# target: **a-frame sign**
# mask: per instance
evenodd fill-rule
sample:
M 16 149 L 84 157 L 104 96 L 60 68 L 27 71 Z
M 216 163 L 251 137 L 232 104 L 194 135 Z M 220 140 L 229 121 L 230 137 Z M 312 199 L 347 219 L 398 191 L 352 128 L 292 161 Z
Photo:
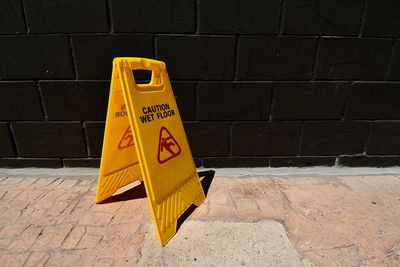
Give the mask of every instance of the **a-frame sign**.
M 96 197 L 96 204 L 112 196 L 116 190 L 134 181 L 139 180 L 144 182 L 145 187 L 152 216 L 161 245 L 165 245 L 176 232 L 177 220 L 192 203 L 198 206 L 202 203 L 205 197 L 193 160 L 164 62 L 140 58 L 114 58 L 112 76 L 103 147 Z M 151 82 L 147 84 L 136 84 L 132 70 L 142 69 L 152 71 Z

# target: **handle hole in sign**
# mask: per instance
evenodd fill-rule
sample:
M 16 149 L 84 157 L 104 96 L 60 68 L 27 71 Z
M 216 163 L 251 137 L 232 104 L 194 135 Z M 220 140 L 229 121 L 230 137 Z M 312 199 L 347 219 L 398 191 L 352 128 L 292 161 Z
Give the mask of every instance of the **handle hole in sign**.
M 137 84 L 149 84 L 151 81 L 152 71 L 150 70 L 145 70 L 139 69 L 137 70 L 132 70 L 133 75 Z

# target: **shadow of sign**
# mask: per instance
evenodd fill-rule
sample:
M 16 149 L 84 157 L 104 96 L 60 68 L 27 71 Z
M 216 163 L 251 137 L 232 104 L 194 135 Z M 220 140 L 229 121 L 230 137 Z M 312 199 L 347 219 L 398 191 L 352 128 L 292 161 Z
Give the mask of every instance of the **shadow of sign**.
M 198 172 L 198 174 L 201 180 L 201 185 L 202 185 L 205 196 L 207 197 L 208 192 L 215 175 L 215 171 L 213 170 L 210 170 L 206 171 Z M 193 212 L 197 207 L 195 206 L 197 205 L 192 204 L 179 218 L 177 221 L 177 232 L 183 223 Z

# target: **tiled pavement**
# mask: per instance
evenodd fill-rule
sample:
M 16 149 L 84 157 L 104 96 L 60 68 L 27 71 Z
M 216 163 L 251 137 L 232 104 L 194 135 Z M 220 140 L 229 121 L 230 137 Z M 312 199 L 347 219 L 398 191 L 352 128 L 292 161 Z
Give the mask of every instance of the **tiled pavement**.
M 203 184 L 208 190 L 206 201 L 188 217 L 186 221 L 221 222 L 250 222 L 272 220 L 282 224 L 293 246 L 306 265 L 325 266 L 400 266 L 400 177 L 395 175 L 374 176 L 303 177 L 235 178 L 204 178 Z M 151 220 L 143 187 L 139 185 L 121 193 L 100 205 L 94 205 L 96 177 L 81 178 L 77 177 L 4 177 L 0 179 L 0 266 L 133 266 L 141 262 L 143 244 L 146 236 L 156 234 L 146 230 Z

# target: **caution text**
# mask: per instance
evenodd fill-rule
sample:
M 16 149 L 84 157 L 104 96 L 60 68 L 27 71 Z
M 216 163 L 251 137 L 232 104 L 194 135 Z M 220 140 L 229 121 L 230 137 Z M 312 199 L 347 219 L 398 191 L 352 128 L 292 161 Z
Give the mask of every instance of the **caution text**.
M 165 104 L 149 106 L 146 106 L 142 108 L 142 113 L 145 115 L 140 116 L 141 122 L 144 123 L 150 122 L 156 120 L 164 119 L 170 117 L 175 116 L 175 110 L 170 108 L 170 104 L 166 103 Z

